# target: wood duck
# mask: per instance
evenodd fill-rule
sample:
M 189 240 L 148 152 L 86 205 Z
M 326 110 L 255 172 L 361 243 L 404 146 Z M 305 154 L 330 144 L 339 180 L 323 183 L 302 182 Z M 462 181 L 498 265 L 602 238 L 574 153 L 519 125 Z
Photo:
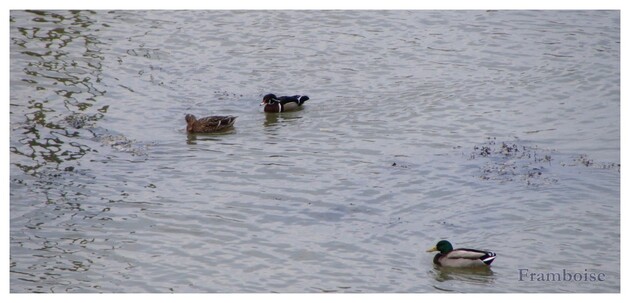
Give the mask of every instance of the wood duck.
M 236 116 L 210 116 L 198 119 L 192 114 L 188 114 L 184 117 L 187 123 L 187 132 L 192 133 L 209 133 L 222 131 L 231 128 L 235 122 Z
M 308 96 L 299 95 L 289 96 L 285 96 L 277 97 L 273 94 L 268 94 L 264 96 L 262 101 L 260 105 L 264 105 L 264 112 L 271 112 L 276 113 L 288 111 L 293 111 L 299 109 L 305 101 L 309 100 Z
M 458 249 L 453 249 L 451 243 L 445 240 L 437 242 L 437 245 L 426 251 L 429 252 L 439 251 L 440 252 L 434 256 L 433 263 L 440 266 L 459 268 L 482 267 L 489 267 L 496 257 L 496 254 L 492 252 L 473 249 L 460 248 Z

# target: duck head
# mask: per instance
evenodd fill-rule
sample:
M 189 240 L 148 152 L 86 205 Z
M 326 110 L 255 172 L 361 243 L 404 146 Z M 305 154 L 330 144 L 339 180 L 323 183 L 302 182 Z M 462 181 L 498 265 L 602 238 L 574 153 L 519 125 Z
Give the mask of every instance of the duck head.
M 185 119 L 187 123 L 187 130 L 188 132 L 192 131 L 194 122 L 196 121 L 196 117 L 195 116 L 191 114 L 187 114 L 185 117 Z
M 452 244 L 449 242 L 445 240 L 441 240 L 433 247 L 428 250 L 427 251 L 427 252 L 431 252 L 438 251 L 443 254 L 445 254 L 453 250 Z
M 262 102 L 261 101 L 260 105 L 265 105 L 271 102 L 275 102 L 279 101 L 275 95 L 273 94 L 268 94 L 264 96 Z

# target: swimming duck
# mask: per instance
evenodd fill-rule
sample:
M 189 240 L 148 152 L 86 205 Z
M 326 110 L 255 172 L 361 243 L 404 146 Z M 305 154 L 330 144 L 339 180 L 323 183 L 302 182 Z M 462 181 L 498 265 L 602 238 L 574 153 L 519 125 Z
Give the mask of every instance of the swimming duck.
M 434 256 L 433 263 L 441 266 L 448 267 L 466 268 L 469 267 L 487 267 L 493 262 L 496 257 L 496 254 L 492 252 L 473 249 L 459 248 L 461 249 L 454 249 L 450 242 L 443 240 L 438 242 L 435 246 L 426 251 L 429 252 L 439 251 L 440 252 Z
M 297 95 L 291 96 L 285 96 L 277 97 L 273 94 L 268 94 L 264 96 L 262 101 L 260 105 L 265 105 L 264 110 L 266 112 L 273 112 L 277 113 L 281 112 L 298 110 L 305 101 L 309 100 L 308 96 Z
M 236 116 L 210 116 L 198 119 L 192 114 L 188 114 L 184 117 L 187 123 L 187 128 L 186 128 L 189 133 L 208 133 L 222 131 L 228 129 L 233 126 Z

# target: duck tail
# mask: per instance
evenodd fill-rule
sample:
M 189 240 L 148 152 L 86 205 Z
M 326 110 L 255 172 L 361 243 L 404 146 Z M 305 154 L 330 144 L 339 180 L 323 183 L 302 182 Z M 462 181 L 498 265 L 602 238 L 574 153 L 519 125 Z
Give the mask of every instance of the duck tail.
M 496 257 L 496 253 L 492 252 L 487 252 L 481 259 L 481 261 L 487 265 L 489 265 L 493 262 Z

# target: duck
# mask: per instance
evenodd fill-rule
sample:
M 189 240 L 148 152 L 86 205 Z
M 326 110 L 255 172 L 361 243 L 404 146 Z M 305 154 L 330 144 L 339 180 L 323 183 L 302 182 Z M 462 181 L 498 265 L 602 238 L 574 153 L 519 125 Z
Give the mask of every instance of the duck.
M 496 257 L 495 252 L 464 248 L 454 249 L 451 243 L 445 240 L 441 240 L 433 247 L 426 251 L 431 252 L 439 251 L 440 252 L 434 256 L 433 263 L 439 266 L 455 268 L 470 268 L 489 267 Z
M 309 100 L 309 96 L 301 95 L 285 96 L 277 97 L 273 94 L 268 94 L 263 97 L 262 103 L 261 101 L 260 106 L 264 105 L 264 112 L 269 112 L 276 113 L 288 111 L 293 111 L 299 109 L 303 105 L 305 101 Z
M 186 130 L 190 133 L 209 133 L 223 131 L 228 129 L 232 127 L 237 117 L 235 116 L 210 116 L 198 119 L 192 114 L 188 114 L 184 117 L 187 124 Z

